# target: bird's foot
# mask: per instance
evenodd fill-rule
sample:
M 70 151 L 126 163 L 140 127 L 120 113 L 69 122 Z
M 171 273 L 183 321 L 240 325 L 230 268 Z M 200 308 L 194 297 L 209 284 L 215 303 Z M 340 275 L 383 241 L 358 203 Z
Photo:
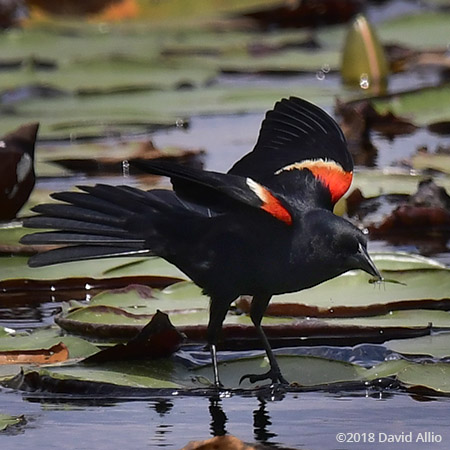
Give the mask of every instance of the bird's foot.
M 240 384 L 247 379 L 252 384 L 257 382 L 269 379 L 271 380 L 273 384 L 289 385 L 289 382 L 284 378 L 279 370 L 275 370 L 272 368 L 265 373 L 261 374 L 247 374 L 242 376 L 239 383 Z

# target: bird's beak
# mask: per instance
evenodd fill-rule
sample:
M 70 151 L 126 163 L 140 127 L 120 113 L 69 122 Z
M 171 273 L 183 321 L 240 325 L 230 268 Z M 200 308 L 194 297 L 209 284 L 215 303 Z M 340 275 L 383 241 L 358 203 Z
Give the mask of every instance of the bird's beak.
M 383 278 L 372 260 L 368 253 L 366 247 L 365 249 L 360 243 L 358 252 L 355 257 L 357 261 L 358 268 L 362 270 L 375 277 L 378 281 L 382 281 Z

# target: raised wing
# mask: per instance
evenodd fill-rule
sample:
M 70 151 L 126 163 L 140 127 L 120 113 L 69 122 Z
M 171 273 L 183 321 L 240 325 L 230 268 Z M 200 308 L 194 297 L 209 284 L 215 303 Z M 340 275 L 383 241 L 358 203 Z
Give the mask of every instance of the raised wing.
M 283 173 L 283 183 L 289 183 L 289 178 L 285 173 L 300 170 L 308 170 L 320 183 L 317 188 L 325 187 L 329 193 L 329 201 L 331 208 L 347 190 L 352 182 L 353 161 L 347 147 L 345 138 L 339 126 L 324 110 L 302 99 L 292 97 L 276 102 L 274 109 L 268 112 L 262 124 L 258 140 L 253 151 L 246 155 L 233 166 L 229 172 L 231 174 L 250 177 L 266 186 L 270 187 L 281 184 L 277 177 Z M 293 191 L 292 186 L 287 186 L 289 191 Z M 298 180 L 298 176 L 292 178 Z
M 131 163 L 139 168 L 149 173 L 170 177 L 175 192 L 180 197 L 207 207 L 211 207 L 215 210 L 225 209 L 232 203 L 235 207 L 248 206 L 265 211 L 277 219 L 289 225 L 292 223 L 292 216 L 285 204 L 267 188 L 248 177 L 202 170 L 166 162 L 141 160 Z

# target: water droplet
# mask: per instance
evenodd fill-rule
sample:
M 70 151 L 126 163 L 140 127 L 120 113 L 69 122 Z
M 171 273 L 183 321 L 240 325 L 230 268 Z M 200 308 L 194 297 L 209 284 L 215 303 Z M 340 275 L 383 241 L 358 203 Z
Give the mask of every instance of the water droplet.
M 321 71 L 325 74 L 329 73 L 330 71 L 330 65 L 326 63 L 324 63 L 321 68 Z
M 130 164 L 128 160 L 123 160 L 122 163 L 122 173 L 123 177 L 129 177 L 130 173 Z
M 363 89 L 367 89 L 371 86 L 370 85 L 368 74 L 364 73 L 360 75 L 360 83 L 359 83 L 361 88 Z
M 183 128 L 185 125 L 185 121 L 182 119 L 177 119 L 175 123 L 176 127 L 181 128 Z
M 56 291 L 56 287 L 52 285 L 51 287 L 50 285 L 50 289 L 53 293 L 54 292 Z
M 180 394 L 179 393 L 178 391 L 173 391 L 172 394 L 172 396 L 176 396 Z
M 93 287 L 88 283 L 86 283 L 85 286 L 85 290 L 89 290 Z
M 322 70 L 320 70 L 316 72 L 316 77 L 319 81 L 323 81 L 324 80 L 326 76 L 324 71 Z
M 109 24 L 105 23 L 101 23 L 98 25 L 98 29 L 100 33 L 104 34 L 109 32 L 110 31 L 110 27 Z
M 219 395 L 220 398 L 231 398 L 232 394 L 231 395 L 231 391 L 221 391 Z

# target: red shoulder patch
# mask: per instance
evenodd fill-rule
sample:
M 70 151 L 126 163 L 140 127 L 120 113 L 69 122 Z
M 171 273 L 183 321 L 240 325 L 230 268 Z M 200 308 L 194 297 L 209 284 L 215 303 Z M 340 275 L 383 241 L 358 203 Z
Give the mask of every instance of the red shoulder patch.
M 259 207 L 263 210 L 267 212 L 277 219 L 289 225 L 293 224 L 292 223 L 292 217 L 290 213 L 272 193 L 268 189 L 256 182 L 250 178 L 247 178 L 246 182 L 249 187 L 256 195 L 263 204 Z
M 284 171 L 309 169 L 315 177 L 330 191 L 332 204 L 335 204 L 348 190 L 352 182 L 353 172 L 346 172 L 337 162 L 329 160 L 318 159 L 316 160 L 308 160 L 291 164 L 280 169 L 274 174 L 278 174 Z

